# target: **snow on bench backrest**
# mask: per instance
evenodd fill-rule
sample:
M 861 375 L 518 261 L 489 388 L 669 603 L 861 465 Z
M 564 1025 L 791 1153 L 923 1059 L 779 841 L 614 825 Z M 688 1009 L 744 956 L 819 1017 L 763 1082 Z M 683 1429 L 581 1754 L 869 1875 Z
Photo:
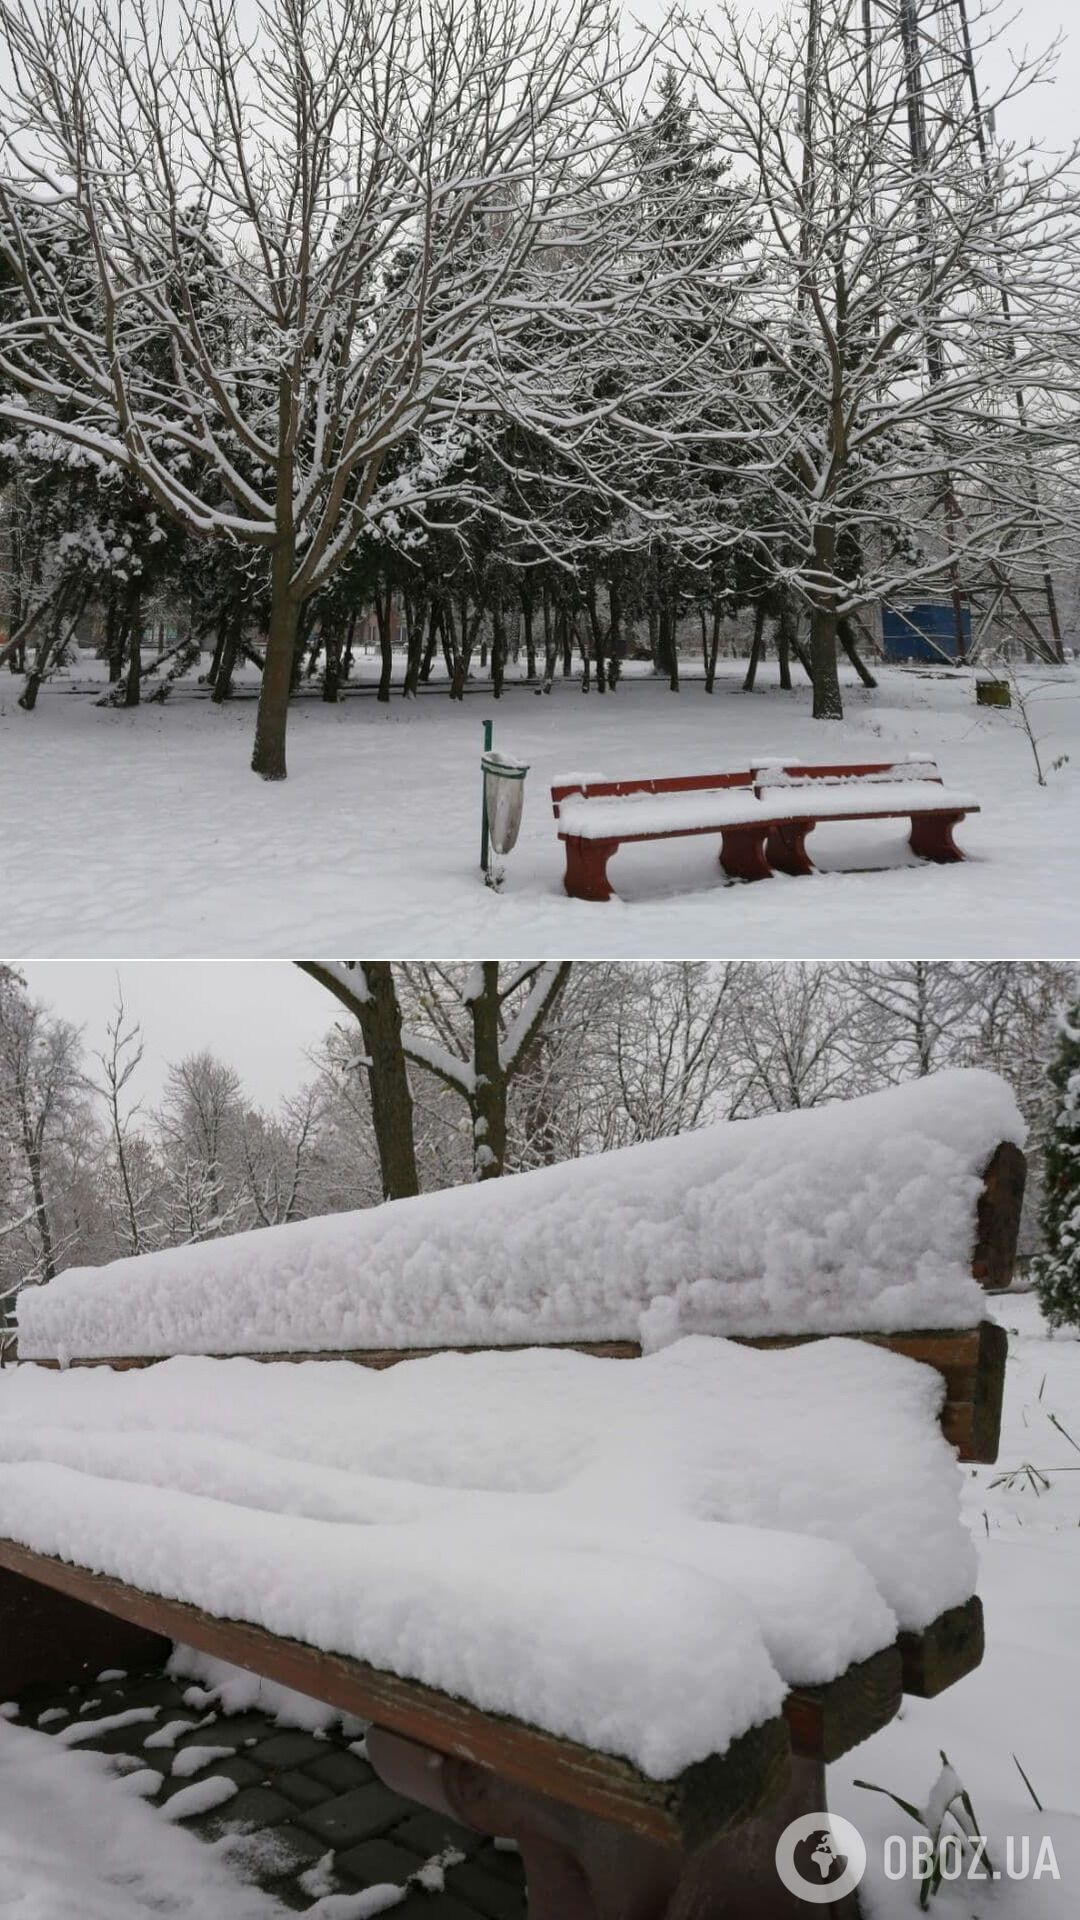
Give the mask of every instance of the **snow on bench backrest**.
M 609 780 L 601 776 L 578 776 L 564 775 L 552 782 L 551 791 L 554 815 L 559 819 L 561 802 L 572 796 L 590 799 L 627 797 L 637 795 L 718 790 L 750 787 L 754 776 L 750 769 L 710 774 L 618 780 Z
M 687 1331 L 747 1336 L 975 1327 L 985 1300 L 971 1272 L 983 1175 L 1000 1142 L 1022 1143 L 1026 1131 L 1010 1088 L 994 1073 L 962 1069 L 851 1101 L 732 1123 L 489 1182 L 65 1272 L 19 1296 L 19 1346 L 22 1359 L 341 1351 L 640 1340 L 649 1348 Z
M 888 783 L 893 784 L 914 781 L 942 783 L 936 762 L 917 756 L 912 756 L 896 762 L 859 765 L 832 765 L 810 766 L 794 763 L 783 764 L 773 763 L 762 764 L 752 769 L 751 776 L 756 791 L 759 795 L 770 789 L 800 787 L 821 783 L 828 785 Z

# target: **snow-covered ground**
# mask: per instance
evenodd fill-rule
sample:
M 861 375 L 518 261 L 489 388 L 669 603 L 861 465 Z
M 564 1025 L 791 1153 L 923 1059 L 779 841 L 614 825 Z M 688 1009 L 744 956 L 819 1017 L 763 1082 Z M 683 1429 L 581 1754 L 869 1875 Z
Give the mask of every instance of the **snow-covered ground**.
M 995 1316 L 1011 1331 L 1002 1441 L 998 1463 L 971 1469 L 964 1503 L 980 1557 L 979 1588 L 986 1614 L 987 1648 L 978 1671 L 933 1700 L 906 1699 L 900 1718 L 829 1770 L 829 1804 L 858 1826 L 869 1846 L 870 1864 L 860 1892 L 867 1920 L 912 1920 L 918 1909 L 910 1880 L 889 1882 L 880 1866 L 885 1835 L 913 1836 L 918 1829 L 890 1801 L 854 1786 L 856 1778 L 884 1787 L 918 1806 L 925 1806 L 944 1750 L 970 1794 L 998 1882 L 962 1880 L 943 1886 L 930 1908 L 943 1920 L 1074 1920 L 1080 1906 L 1080 1781 L 1076 1737 L 1080 1687 L 1080 1339 L 1065 1332 L 1048 1339 L 1034 1297 L 1017 1295 L 994 1302 Z M 1033 1868 L 1044 1836 L 1050 1837 L 1060 1878 L 1008 1880 L 1008 1838 L 1013 1836 L 1012 1865 L 1023 1866 L 1022 1836 L 1028 1836 Z M 1036 1808 L 1015 1762 L 1023 1768 L 1043 1809 Z
M 148 1916 L 167 1914 L 177 1920 L 275 1920 L 287 1911 L 276 1900 L 240 1881 L 219 1854 L 150 1809 L 114 1771 L 107 1756 L 77 1752 L 41 1732 L 8 1726 L 0 1715 L 0 1909 L 7 1920 L 147 1920 Z
M 220 710 L 182 688 L 169 703 L 128 714 L 95 706 L 86 663 L 44 689 L 33 716 L 16 709 L 17 682 L 0 675 L 0 952 L 10 956 L 334 956 L 359 949 L 373 957 L 574 956 L 1074 956 L 1080 949 L 1080 669 L 1025 669 L 1022 679 L 1048 782 L 1040 788 L 1018 713 L 977 708 L 970 675 L 883 668 L 877 693 L 849 685 L 843 723 L 813 723 L 807 687 L 782 695 L 770 662 L 754 695 L 739 691 L 743 662 L 725 663 L 713 698 L 689 677 L 680 696 L 633 667 L 614 697 L 583 696 L 576 682 L 558 682 L 549 698 L 512 684 L 499 704 L 483 689 L 456 706 L 439 690 L 382 708 L 365 692 L 332 707 L 305 696 L 291 714 L 288 783 L 266 787 L 247 770 L 255 711 L 250 696 Z M 567 899 L 548 786 L 564 773 L 624 777 L 712 771 L 769 758 L 888 760 L 914 753 L 935 757 L 949 786 L 973 791 L 984 808 L 957 832 L 968 861 L 941 869 L 913 860 L 901 822 L 824 826 L 810 840 L 818 875 L 726 885 L 712 836 L 627 847 L 610 864 L 618 898 L 602 905 Z M 484 887 L 478 870 L 480 721 L 495 718 L 497 748 L 530 762 L 524 822 L 499 895 Z

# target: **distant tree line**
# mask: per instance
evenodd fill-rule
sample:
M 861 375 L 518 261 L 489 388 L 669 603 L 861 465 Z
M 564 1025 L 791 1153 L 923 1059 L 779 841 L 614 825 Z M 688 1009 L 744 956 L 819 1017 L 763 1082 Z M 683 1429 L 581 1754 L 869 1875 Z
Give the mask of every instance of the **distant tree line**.
M 212 698 L 226 700 L 241 662 L 259 674 L 254 769 L 283 779 L 289 699 L 307 678 L 335 701 L 350 677 L 360 619 L 374 617 L 382 656 L 378 698 L 412 694 L 436 672 L 456 699 L 476 670 L 501 694 L 511 652 L 540 687 L 573 670 L 597 693 L 613 693 L 632 644 L 678 689 L 678 633 L 691 621 L 711 691 L 725 620 L 744 609 L 753 624 L 752 681 L 771 630 L 783 685 L 805 673 L 819 718 L 842 713 L 838 661 L 845 655 L 868 682 L 878 607 L 978 593 L 1034 647 L 1053 653 L 1026 590 L 1056 564 L 1075 568 L 1080 204 L 1067 157 L 995 145 L 992 115 L 1046 77 L 1046 61 L 1027 62 L 980 111 L 953 73 L 928 86 L 922 152 L 913 154 L 903 37 L 886 7 L 868 33 L 860 0 L 823 0 L 791 6 L 766 25 L 720 15 L 627 45 L 605 0 L 440 0 L 433 34 L 419 0 L 262 0 L 252 40 L 224 0 L 181 0 L 176 28 L 163 37 L 152 13 L 118 14 L 111 0 L 0 0 L 13 83 L 0 176 L 0 475 L 6 494 L 12 581 L 5 657 L 29 709 L 93 608 L 117 702 L 164 696 L 204 649 Z M 148 603 L 163 597 L 185 611 L 169 647 L 146 662 L 140 645 Z M 976 42 L 993 42 L 994 27 L 976 14 Z

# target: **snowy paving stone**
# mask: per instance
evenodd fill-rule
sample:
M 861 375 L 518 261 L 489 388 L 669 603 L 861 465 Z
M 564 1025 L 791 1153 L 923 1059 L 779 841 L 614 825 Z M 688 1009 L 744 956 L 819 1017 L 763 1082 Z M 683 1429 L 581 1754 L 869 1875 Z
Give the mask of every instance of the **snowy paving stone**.
M 142 1743 L 145 1749 L 167 1749 L 175 1747 L 182 1734 L 191 1733 L 198 1723 L 190 1719 L 172 1719 L 149 1734 Z
M 324 1804 L 298 1813 L 296 1817 L 300 1824 L 339 1849 L 350 1846 L 385 1828 L 410 1808 L 410 1803 L 377 1781 L 355 1789 Z
M 355 1787 L 368 1783 L 374 1779 L 374 1771 L 370 1764 L 349 1753 L 333 1752 L 307 1764 L 306 1772 L 309 1777 L 339 1793 L 343 1793 Z
M 270 1767 L 291 1768 L 325 1756 L 325 1749 L 312 1735 L 299 1731 L 285 1731 L 273 1734 L 257 1742 L 250 1750 L 250 1755 L 255 1761 Z
M 523 1881 L 520 1877 L 516 1884 L 482 1870 L 480 1865 L 468 1861 L 453 1870 L 449 1877 L 449 1886 L 453 1894 L 473 1907 L 487 1920 L 521 1920 L 525 1906 L 525 1893 Z
M 36 1725 L 42 1728 L 61 1720 L 70 1718 L 69 1710 L 61 1707 L 54 1707 L 43 1710 L 37 1717 Z
M 300 1807 L 318 1805 L 333 1797 L 334 1789 L 311 1777 L 309 1772 L 297 1769 L 275 1775 L 275 1788 Z
M 177 1752 L 172 1762 L 171 1773 L 174 1778 L 189 1778 L 220 1760 L 226 1760 L 235 1758 L 234 1751 L 231 1747 L 191 1745 Z
M 86 1743 L 105 1744 L 112 1740 L 115 1745 L 115 1736 L 123 1736 L 128 1728 L 156 1720 L 158 1707 L 136 1707 L 90 1721 L 78 1721 L 60 1729 L 53 1737 L 60 1745 L 73 1746 Z
M 336 1891 L 338 1887 L 338 1881 L 334 1871 L 335 1854 L 332 1848 L 319 1857 L 312 1866 L 298 1876 L 298 1882 L 302 1890 L 314 1900 Z
M 121 1681 L 125 1680 L 128 1676 L 126 1670 L 115 1668 L 109 1668 L 97 1674 L 96 1679 L 98 1684 Z
M 466 1856 L 474 1854 L 483 1842 L 483 1836 L 473 1830 L 466 1828 L 449 1818 L 424 1809 L 413 1813 L 392 1831 L 391 1839 L 414 1850 L 426 1860 L 450 1847 Z
M 398 1843 L 396 1835 L 389 1837 L 379 1837 L 367 1840 L 344 1850 L 338 1849 L 335 1855 L 337 1869 L 364 1885 L 386 1882 L 402 1884 L 418 1871 L 423 1863 L 422 1856 Z
M 211 1776 L 205 1780 L 194 1782 L 173 1795 L 162 1808 L 163 1818 L 173 1822 L 190 1819 L 218 1808 L 238 1794 L 235 1782 L 219 1777 Z
M 0 1702 L 0 1721 L 14 1721 L 19 1718 L 20 1710 L 18 1703 L 14 1701 Z
M 237 1796 L 229 1807 L 226 1819 L 230 1829 L 252 1829 L 272 1825 L 295 1816 L 296 1810 L 293 1804 L 272 1789 L 261 1784 L 251 1784 L 236 1792 L 235 1783 L 229 1782 Z

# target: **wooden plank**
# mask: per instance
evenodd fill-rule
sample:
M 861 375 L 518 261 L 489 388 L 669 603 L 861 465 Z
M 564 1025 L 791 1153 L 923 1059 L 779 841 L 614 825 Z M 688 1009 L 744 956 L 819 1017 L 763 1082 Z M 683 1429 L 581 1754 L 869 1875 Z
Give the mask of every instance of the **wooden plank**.
M 903 1692 L 901 1655 L 897 1647 L 891 1646 L 854 1665 L 830 1684 L 792 1689 L 784 1702 L 784 1712 L 796 1755 L 813 1755 L 828 1764 L 887 1725 L 901 1708 Z
M 985 1644 L 983 1609 L 977 1594 L 960 1606 L 947 1610 L 920 1633 L 901 1632 L 897 1642 L 903 1666 L 903 1685 L 905 1693 L 927 1698 L 933 1697 L 978 1667 L 982 1661 Z
M 988 1291 L 1008 1288 L 1012 1281 L 1026 1179 L 1026 1158 L 1021 1149 L 1009 1142 L 1002 1142 L 996 1149 L 985 1170 L 982 1190 L 977 1207 L 975 1243 L 972 1260 L 972 1274 Z
M 327 1653 L 246 1622 L 219 1619 L 186 1602 L 147 1594 L 125 1583 L 0 1539 L 0 1567 L 165 1637 L 182 1642 L 445 1753 L 469 1760 L 510 1780 L 670 1846 L 737 1823 L 784 1785 L 790 1752 L 788 1726 L 780 1716 L 736 1740 L 724 1755 L 709 1759 L 670 1781 L 652 1781 L 630 1764 L 514 1720 L 482 1711 L 452 1696 L 341 1655 Z
M 865 1340 L 934 1367 L 946 1381 L 946 1397 L 941 1416 L 942 1430 L 963 1461 L 993 1462 L 997 1457 L 1007 1339 L 996 1323 L 984 1322 L 976 1329 L 925 1331 L 884 1335 L 860 1333 L 837 1336 Z M 206 1356 L 215 1359 L 243 1358 L 262 1363 L 288 1363 L 344 1361 L 378 1370 L 446 1350 L 469 1354 L 493 1349 L 464 1347 L 452 1349 L 407 1349 L 345 1350 L 338 1352 L 263 1352 Z M 629 1359 L 640 1357 L 641 1346 L 635 1341 L 576 1342 L 560 1348 L 604 1358 Z M 775 1336 L 737 1336 L 739 1343 L 762 1349 L 790 1347 L 833 1335 L 804 1334 Z M 118 1356 L 109 1358 L 72 1360 L 71 1366 L 103 1366 L 119 1371 L 159 1364 L 158 1356 Z M 59 1363 L 51 1358 L 31 1362 L 55 1371 Z M 517 1351 L 519 1347 L 505 1347 L 497 1351 Z
M 492 1351 L 507 1352 L 528 1351 L 534 1343 L 518 1342 L 495 1348 L 489 1346 L 431 1347 L 349 1350 L 290 1351 L 238 1351 L 200 1356 L 216 1360 L 243 1359 L 261 1363 L 345 1362 L 379 1370 L 411 1360 L 434 1357 L 447 1351 L 466 1355 Z M 545 1350 L 572 1351 L 603 1358 L 628 1359 L 641 1357 L 641 1343 L 629 1339 L 591 1342 L 544 1343 Z M 144 1368 L 160 1364 L 172 1355 L 143 1355 L 72 1359 L 64 1364 L 71 1368 L 102 1366 L 114 1371 Z M 25 1362 L 51 1370 L 59 1370 L 61 1363 L 52 1357 Z

